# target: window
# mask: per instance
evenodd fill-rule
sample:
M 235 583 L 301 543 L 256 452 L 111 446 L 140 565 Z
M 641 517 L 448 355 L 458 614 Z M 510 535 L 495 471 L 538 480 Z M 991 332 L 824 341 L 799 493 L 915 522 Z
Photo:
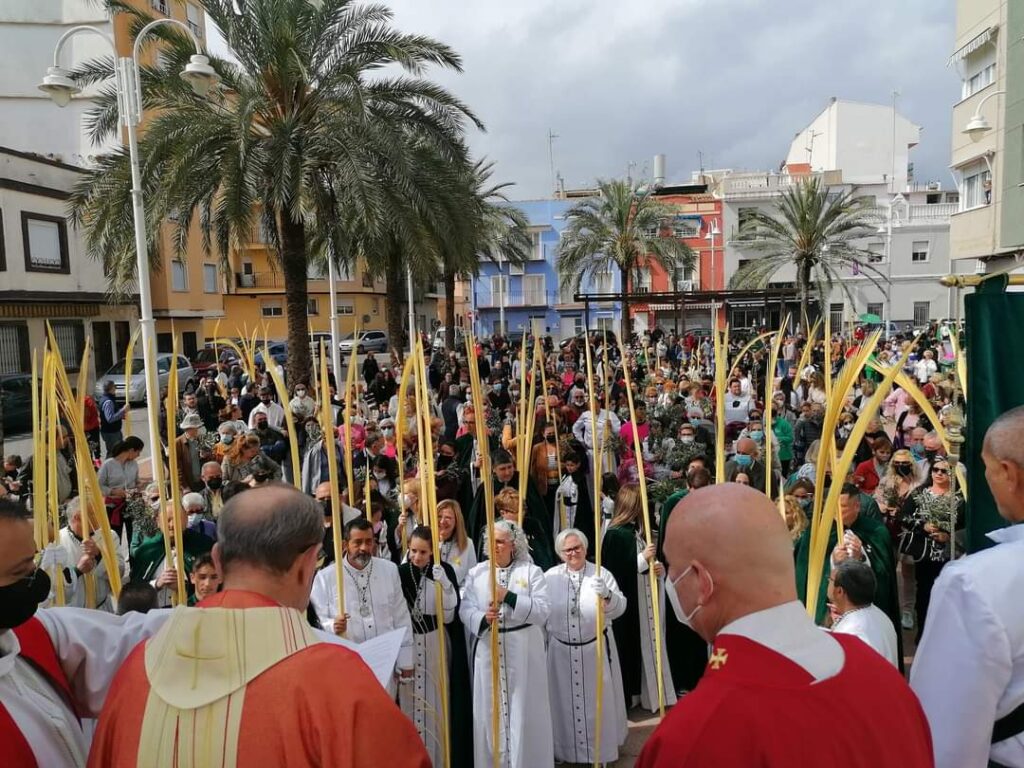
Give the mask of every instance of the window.
M 379 299 L 373 297 L 371 307 L 371 311 L 373 315 L 379 315 Z
M 844 303 L 830 303 L 830 319 L 831 327 L 835 332 L 842 328 L 844 312 Z
M 914 327 L 927 326 L 930 319 L 930 302 L 926 301 L 915 301 L 913 304 Z
M 307 300 L 307 315 L 319 315 L 319 298 L 313 297 L 309 297 Z
M 884 243 L 873 242 L 868 244 L 867 248 L 868 254 L 868 262 L 873 264 L 876 263 L 881 263 L 885 261 L 885 248 Z
M 542 306 L 547 303 L 545 293 L 545 275 L 524 275 L 523 281 L 524 304 L 532 306 Z
M 362 286 L 365 288 L 373 288 L 374 282 L 372 275 L 368 272 L 364 271 L 362 275 Z
M 674 237 L 683 239 L 688 238 L 694 238 L 699 236 L 700 232 L 699 222 L 696 220 L 678 217 L 673 221 L 672 228 L 672 233 Z
M 207 263 L 203 265 L 204 291 L 206 293 L 217 293 L 217 268 L 215 264 L 209 264 Z
M 757 208 L 738 208 L 738 228 L 740 234 L 744 234 L 744 228 L 752 226 L 752 216 L 757 212 Z
M 532 231 L 531 236 L 532 244 L 529 259 L 535 261 L 543 261 L 545 257 L 544 246 L 542 240 L 542 232 L 538 231 Z
M 964 169 L 961 190 L 960 210 L 962 211 L 986 205 L 991 202 L 991 174 L 986 164 L 983 162 Z
M 573 335 L 576 336 L 580 334 L 584 331 L 584 318 L 581 316 L 575 316 L 573 319 Z
M 509 296 L 509 277 L 502 275 L 490 276 L 490 281 L 491 301 L 490 306 L 499 306 L 504 301 L 507 305 Z
M 173 260 L 171 264 L 172 286 L 172 290 L 178 292 L 183 292 L 188 290 L 187 268 L 185 263 L 180 260 Z
M 186 7 L 187 25 L 192 32 L 198 37 L 203 37 L 202 15 L 199 9 L 192 4 L 186 3 Z
M 929 259 L 929 241 L 913 241 L 911 252 L 911 261 L 914 263 L 918 263 L 927 262 Z
M 867 314 L 873 314 L 881 318 L 883 314 L 883 304 L 880 302 L 873 303 L 869 302 L 866 307 Z
M 594 292 L 607 294 L 613 292 L 613 274 L 609 271 L 603 271 L 595 274 L 594 277 Z
M 0 323 L 0 373 L 15 373 L 27 371 L 31 365 L 29 342 L 27 325 L 23 323 Z
M 633 277 L 635 282 L 634 287 L 634 291 L 637 293 L 649 293 L 651 289 L 651 275 L 649 267 L 642 267 L 635 272 Z
M 994 44 L 989 44 L 969 55 L 964 61 L 964 74 L 962 82 L 962 98 L 966 99 L 996 81 L 996 50 Z
M 272 301 L 264 300 L 261 304 L 261 317 L 283 317 L 283 307 L 281 301 L 274 300 Z
M 30 272 L 47 272 L 68 274 L 70 270 L 68 254 L 68 245 L 65 218 L 22 212 L 21 218 L 25 260 L 25 271 Z
M 169 15 L 169 11 L 168 7 L 167 0 L 150 0 L 150 4 L 151 8 L 166 16 Z
M 574 295 L 577 291 L 576 280 L 565 280 L 560 283 L 559 301 L 564 304 L 574 303 Z M 584 288 L 581 284 L 580 288 L 582 293 Z
M 354 305 L 350 302 L 338 302 L 338 316 L 349 316 L 354 315 Z
M 68 371 L 79 370 L 84 346 L 84 324 L 80 321 L 53 321 L 51 325 L 64 365 Z

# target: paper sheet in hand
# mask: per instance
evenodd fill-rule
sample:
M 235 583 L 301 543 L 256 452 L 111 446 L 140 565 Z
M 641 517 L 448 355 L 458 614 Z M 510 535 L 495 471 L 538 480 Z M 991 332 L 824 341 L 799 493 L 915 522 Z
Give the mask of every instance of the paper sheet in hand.
M 406 630 L 396 629 L 361 643 L 356 643 L 342 638 L 322 630 L 314 630 L 321 640 L 335 644 L 341 645 L 358 654 L 369 667 L 382 686 L 387 688 L 393 677 L 398 657 Z

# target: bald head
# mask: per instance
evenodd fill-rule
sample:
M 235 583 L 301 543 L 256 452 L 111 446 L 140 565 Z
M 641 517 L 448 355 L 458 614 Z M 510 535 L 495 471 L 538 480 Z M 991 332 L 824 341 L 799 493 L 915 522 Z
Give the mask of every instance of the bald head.
M 703 606 L 692 620 L 694 628 L 708 643 L 730 622 L 749 614 L 796 600 L 792 542 L 786 526 L 775 505 L 762 493 L 740 484 L 730 483 L 698 489 L 688 494 L 676 507 L 669 519 L 664 549 L 671 566 L 669 580 L 677 579 L 692 564 L 692 572 L 676 584 L 682 606 L 688 613 L 698 605 Z
M 736 453 L 756 456 L 758 449 L 758 445 L 754 440 L 748 437 L 744 437 L 737 441 L 736 448 Z
M 319 506 L 309 497 L 289 485 L 274 483 L 232 497 L 224 506 L 218 519 L 218 544 L 221 566 L 227 576 L 235 562 L 281 574 L 288 571 L 298 556 L 307 549 L 322 542 L 323 532 L 322 513 Z
M 999 416 L 987 430 L 984 441 L 982 455 L 985 466 L 985 477 L 997 506 L 1000 515 L 1012 523 L 1024 522 L 1024 442 L 1019 438 L 1024 432 L 1024 406 L 1018 406 Z

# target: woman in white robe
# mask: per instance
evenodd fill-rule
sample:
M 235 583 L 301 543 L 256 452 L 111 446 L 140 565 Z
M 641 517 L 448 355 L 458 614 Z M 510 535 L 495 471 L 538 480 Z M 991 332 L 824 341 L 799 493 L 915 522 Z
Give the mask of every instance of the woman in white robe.
M 437 507 L 438 523 L 441 541 L 440 546 L 442 561 L 452 566 L 455 572 L 459 588 L 463 584 L 469 571 L 477 562 L 473 544 L 466 534 L 465 525 L 460 506 L 456 501 L 446 500 L 438 503 Z
M 399 698 L 402 711 L 411 719 L 424 743 L 434 766 L 444 766 L 444 733 L 442 716 L 445 711 L 441 694 L 441 677 L 450 682 L 451 650 L 438 619 L 437 584 L 441 584 L 441 601 L 443 609 L 443 624 L 449 624 L 454 618 L 459 602 L 454 572 L 450 566 L 432 563 L 432 541 L 430 528 L 417 527 L 408 540 L 408 560 L 398 567 L 402 591 L 409 609 L 412 622 L 414 673 L 412 680 L 399 688 Z M 442 668 L 440 641 L 445 638 L 445 664 Z
M 488 562 L 479 563 L 469 571 L 463 590 L 460 617 L 473 637 L 474 765 L 492 766 L 496 735 L 499 764 L 503 768 L 540 768 L 553 765 L 553 744 L 544 636 L 543 631 L 550 610 L 544 573 L 526 560 L 528 545 L 525 535 L 515 524 L 500 519 L 494 526 L 497 578 L 496 606 L 492 600 Z M 499 724 L 497 735 L 492 731 L 492 657 L 491 634 L 496 625 L 499 633 L 498 656 L 500 688 L 498 692 Z
M 563 562 L 545 573 L 551 605 L 551 611 L 546 626 L 549 640 L 547 660 L 555 759 L 560 762 L 592 764 L 596 762 L 610 764 L 619 758 L 619 748 L 626 740 L 628 727 L 618 659 L 610 622 L 625 612 L 626 601 L 611 573 L 604 568 L 599 576 L 594 564 L 586 561 L 588 542 L 583 532 L 569 528 L 559 533 L 554 548 Z M 600 672 L 597 663 L 597 608 L 599 599 L 602 603 L 606 625 L 602 634 L 603 650 Z M 600 745 L 597 744 L 597 694 L 599 672 L 602 679 Z

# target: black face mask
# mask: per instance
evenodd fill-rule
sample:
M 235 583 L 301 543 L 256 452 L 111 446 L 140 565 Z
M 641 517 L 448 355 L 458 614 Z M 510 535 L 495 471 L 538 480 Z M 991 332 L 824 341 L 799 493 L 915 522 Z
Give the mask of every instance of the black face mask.
M 37 569 L 33 574 L 6 586 L 0 587 L 0 629 L 12 629 L 19 626 L 28 620 L 35 614 L 39 604 L 47 598 L 50 592 L 51 582 L 48 574 L 44 571 Z
M 256 431 L 260 432 L 264 432 L 266 431 L 268 427 L 266 423 L 261 423 L 256 425 Z
M 455 457 L 439 454 L 435 463 L 436 467 L 441 468 L 446 468 L 451 465 L 451 464 Z
M 213 491 L 219 490 L 222 486 L 222 478 L 212 478 L 206 482 L 207 488 Z
M 938 450 L 928 450 L 926 449 L 924 453 L 925 456 L 929 462 L 935 459 L 938 454 Z
M 896 474 L 904 477 L 908 477 L 914 475 L 914 466 L 911 464 L 893 464 L 893 468 Z
M 253 478 L 257 483 L 261 483 L 265 482 L 270 479 L 271 475 L 267 473 L 258 472 L 253 473 Z
M 549 436 L 545 436 L 546 443 L 555 444 L 557 441 L 556 435 L 547 435 Z

